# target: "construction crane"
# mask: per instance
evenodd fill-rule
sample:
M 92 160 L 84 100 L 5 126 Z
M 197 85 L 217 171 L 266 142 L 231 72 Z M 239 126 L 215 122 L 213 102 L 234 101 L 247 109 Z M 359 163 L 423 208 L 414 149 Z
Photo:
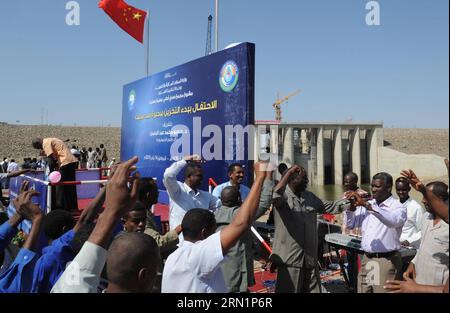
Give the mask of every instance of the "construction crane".
M 212 51 L 211 50 L 211 45 L 212 27 L 212 19 L 213 19 L 212 15 L 209 15 L 208 18 L 207 31 L 207 35 L 205 52 L 205 56 L 210 55 Z
M 275 118 L 277 122 L 281 122 L 282 121 L 281 110 L 281 104 L 285 103 L 286 102 L 291 98 L 297 95 L 301 92 L 301 89 L 298 89 L 298 90 L 280 99 L 279 94 L 275 103 L 273 103 L 273 107 L 275 110 L 276 114 L 276 118 Z

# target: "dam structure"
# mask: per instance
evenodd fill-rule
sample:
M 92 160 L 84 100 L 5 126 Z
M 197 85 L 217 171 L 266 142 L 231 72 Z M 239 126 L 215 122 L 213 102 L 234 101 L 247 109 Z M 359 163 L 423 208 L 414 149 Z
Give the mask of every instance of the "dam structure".
M 267 153 L 273 154 L 278 157 L 279 162 L 286 163 L 289 167 L 295 164 L 302 166 L 307 172 L 310 184 L 319 186 L 331 184 L 342 185 L 344 175 L 351 171 L 357 174 L 361 184 L 370 183 L 370 178 L 379 171 L 379 147 L 383 147 L 383 123 L 320 123 L 306 122 L 290 123 L 271 121 L 256 121 L 255 152 L 255 159 L 260 155 Z

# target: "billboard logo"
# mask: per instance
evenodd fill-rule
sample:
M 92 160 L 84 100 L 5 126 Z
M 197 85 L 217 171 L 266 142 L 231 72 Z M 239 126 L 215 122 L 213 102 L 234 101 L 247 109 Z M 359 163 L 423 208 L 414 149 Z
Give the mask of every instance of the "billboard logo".
M 128 101 L 128 107 L 131 112 L 133 110 L 136 99 L 136 94 L 134 90 L 131 90 L 130 94 L 129 92 Z
M 226 92 L 230 92 L 234 89 L 237 84 L 239 76 L 239 71 L 238 67 L 236 63 L 232 61 L 227 61 L 223 66 L 220 72 L 220 73 L 219 81 L 221 89 Z

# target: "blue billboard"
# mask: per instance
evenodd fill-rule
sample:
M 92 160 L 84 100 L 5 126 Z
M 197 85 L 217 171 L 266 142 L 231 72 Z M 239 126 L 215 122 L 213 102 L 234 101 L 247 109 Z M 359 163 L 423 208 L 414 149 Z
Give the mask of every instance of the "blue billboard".
M 201 155 L 207 162 L 202 165 L 204 172 L 203 188 L 207 188 L 207 180 L 212 177 L 218 184 L 228 179 L 227 168 L 230 163 L 239 162 L 247 168 L 247 183 L 250 184 L 252 167 L 253 134 L 245 133 L 246 127 L 254 124 L 254 91 L 255 45 L 250 43 L 242 43 L 233 47 L 170 69 L 126 85 L 123 89 L 123 103 L 121 137 L 121 159 L 126 160 L 137 154 L 139 158 L 138 169 L 143 177 L 156 177 L 159 188 L 164 189 L 162 182 L 164 170 L 185 155 L 196 154 Z M 244 137 L 236 134 L 244 128 Z

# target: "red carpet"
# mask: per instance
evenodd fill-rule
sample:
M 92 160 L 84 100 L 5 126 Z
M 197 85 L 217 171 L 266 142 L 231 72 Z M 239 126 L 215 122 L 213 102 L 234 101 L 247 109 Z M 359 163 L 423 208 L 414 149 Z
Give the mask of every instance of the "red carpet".
M 267 288 L 264 284 L 264 282 L 268 283 L 272 282 L 274 288 L 274 282 L 276 281 L 277 275 L 276 273 L 271 273 L 269 270 L 265 271 L 261 269 L 255 269 L 254 273 L 255 277 L 255 285 L 249 288 L 250 292 L 255 293 L 273 293 L 274 289 L 271 290 Z

